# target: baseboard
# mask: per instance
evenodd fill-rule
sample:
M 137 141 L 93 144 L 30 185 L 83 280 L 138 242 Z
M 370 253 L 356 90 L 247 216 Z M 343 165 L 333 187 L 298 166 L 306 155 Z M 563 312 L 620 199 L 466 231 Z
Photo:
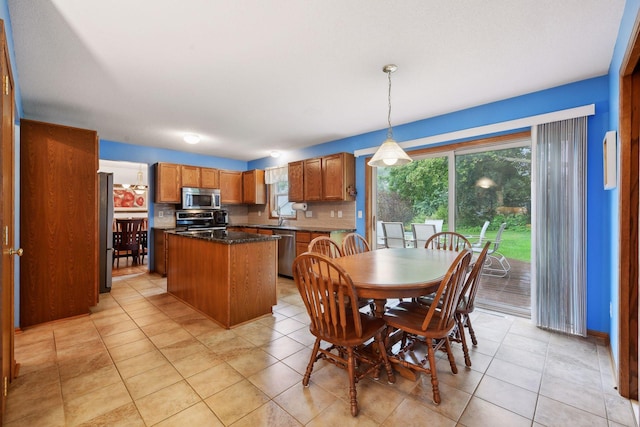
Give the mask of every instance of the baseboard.
M 604 332 L 597 331 L 591 330 L 587 330 L 587 337 L 595 339 L 596 343 L 600 345 L 607 346 L 611 345 L 610 344 L 609 334 Z

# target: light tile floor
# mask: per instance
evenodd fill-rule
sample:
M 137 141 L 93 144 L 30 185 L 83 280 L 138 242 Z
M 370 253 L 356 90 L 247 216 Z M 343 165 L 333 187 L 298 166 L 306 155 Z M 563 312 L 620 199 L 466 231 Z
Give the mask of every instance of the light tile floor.
M 422 376 L 415 382 L 398 376 L 396 384 L 366 378 L 358 384 L 359 417 L 350 417 L 346 372 L 332 365 L 317 364 L 308 389 L 300 385 L 314 339 L 308 331 L 308 318 L 292 280 L 278 279 L 278 302 L 273 314 L 227 331 L 166 293 L 166 280 L 156 275 L 140 274 L 115 278 L 111 294 L 103 294 L 92 315 L 35 327 L 16 335 L 16 358 L 20 365 L 19 377 L 10 385 L 4 426 L 93 426 L 100 425 L 153 426 L 348 426 L 352 425 L 375 426 L 551 426 L 634 426 L 635 422 L 630 401 L 619 396 L 614 386 L 609 349 L 587 340 L 541 331 L 526 320 L 477 310 L 472 319 L 480 342 L 472 351 L 472 368 L 465 368 L 459 344 L 453 344 L 460 372 L 453 376 L 445 358 L 438 359 L 442 404 L 433 405 L 430 379 Z

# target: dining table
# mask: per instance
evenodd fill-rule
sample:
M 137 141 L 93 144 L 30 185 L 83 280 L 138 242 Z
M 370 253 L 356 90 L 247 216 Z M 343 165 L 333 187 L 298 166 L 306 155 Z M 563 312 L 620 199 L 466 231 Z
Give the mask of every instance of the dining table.
M 460 253 L 453 251 L 419 248 L 385 248 L 337 258 L 332 260 L 344 269 L 350 276 L 360 298 L 373 299 L 375 306 L 374 315 L 380 318 L 384 315 L 387 299 L 412 298 L 427 295 L 435 292 L 452 264 Z M 413 381 L 417 380 L 417 374 L 412 370 L 399 365 L 394 365 L 394 369 L 402 376 Z M 399 335 L 391 336 L 387 344 L 391 346 L 399 339 Z
M 359 297 L 375 300 L 375 317 L 382 317 L 384 313 L 387 299 L 406 298 L 412 298 L 430 294 L 436 291 L 441 281 L 449 268 L 459 254 L 459 252 L 421 248 L 385 248 L 337 258 L 333 261 L 342 267 L 350 276 L 356 288 Z

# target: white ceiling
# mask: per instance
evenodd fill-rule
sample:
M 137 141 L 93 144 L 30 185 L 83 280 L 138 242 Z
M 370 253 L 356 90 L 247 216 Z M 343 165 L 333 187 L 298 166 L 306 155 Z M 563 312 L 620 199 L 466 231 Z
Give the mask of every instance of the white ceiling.
M 597 76 L 607 74 L 624 6 L 624 0 L 321 0 L 134 0 L 8 0 L 24 114 L 26 118 L 98 130 L 101 139 L 180 150 L 248 161 L 267 156 L 271 150 L 287 151 L 387 127 L 387 77 L 381 66 L 393 62 L 400 67 L 392 76 L 392 125 L 396 125 Z M 201 134 L 201 143 L 191 146 L 180 140 L 186 131 Z

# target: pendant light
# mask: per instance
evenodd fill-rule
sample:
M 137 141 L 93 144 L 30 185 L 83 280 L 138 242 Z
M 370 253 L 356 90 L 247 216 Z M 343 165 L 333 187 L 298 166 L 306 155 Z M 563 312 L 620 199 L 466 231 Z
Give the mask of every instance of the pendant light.
M 387 138 L 378 149 L 373 157 L 368 163 L 369 166 L 376 167 L 400 166 L 409 163 L 413 161 L 404 151 L 393 138 L 393 134 L 390 117 L 391 117 L 391 74 L 397 70 L 397 65 L 391 64 L 383 66 L 383 70 L 388 76 L 388 123 Z

